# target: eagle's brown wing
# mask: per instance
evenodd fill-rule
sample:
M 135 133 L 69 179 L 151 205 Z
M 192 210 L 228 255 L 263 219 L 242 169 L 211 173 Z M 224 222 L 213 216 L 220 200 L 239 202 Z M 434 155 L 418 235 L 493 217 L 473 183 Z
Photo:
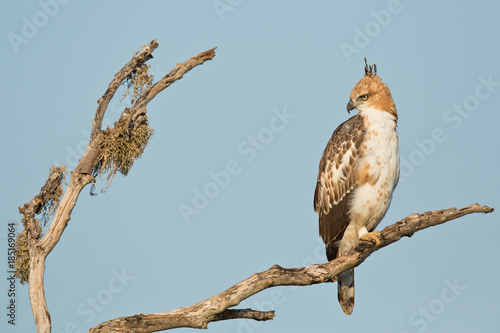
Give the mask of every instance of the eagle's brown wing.
M 352 191 L 356 187 L 355 176 L 356 166 L 359 159 L 361 146 L 363 140 L 364 132 L 363 121 L 359 113 L 343 123 L 335 130 L 324 151 L 319 166 L 319 172 L 314 197 L 314 210 L 319 213 L 319 232 L 326 246 L 327 252 L 327 257 L 329 261 L 335 259 L 337 255 L 338 245 L 337 241 L 341 240 L 344 232 L 350 222 L 348 205 Z

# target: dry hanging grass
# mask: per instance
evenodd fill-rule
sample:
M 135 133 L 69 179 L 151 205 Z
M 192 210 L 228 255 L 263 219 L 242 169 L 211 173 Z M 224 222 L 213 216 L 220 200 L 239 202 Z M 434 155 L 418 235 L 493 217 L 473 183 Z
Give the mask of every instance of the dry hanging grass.
M 131 99 L 132 104 L 141 96 L 142 96 L 145 91 L 152 86 L 154 76 L 150 71 L 151 66 L 144 64 L 139 67 L 128 76 L 124 82 L 126 84 L 127 88 L 124 94 L 123 93 L 122 102 L 129 94 Z
M 130 117 L 126 117 L 115 123 L 115 128 L 109 128 L 99 133 L 97 140 L 99 155 L 95 166 L 92 173 L 94 177 L 98 176 L 102 178 L 105 174 L 106 184 L 101 191 L 102 193 L 108 188 L 117 172 L 127 175 L 133 165 L 134 161 L 140 158 L 154 131 L 149 125 L 147 119 L 141 124 L 137 128 L 133 128 L 133 124 L 130 121 Z M 90 193 L 94 194 L 93 189 Z

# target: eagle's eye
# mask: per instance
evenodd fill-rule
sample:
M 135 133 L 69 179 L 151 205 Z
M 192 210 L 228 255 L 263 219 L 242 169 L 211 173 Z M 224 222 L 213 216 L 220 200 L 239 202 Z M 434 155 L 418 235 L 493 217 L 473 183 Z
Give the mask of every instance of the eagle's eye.
M 366 101 L 368 99 L 368 95 L 364 94 L 366 95 L 361 95 L 360 98 L 361 100 Z

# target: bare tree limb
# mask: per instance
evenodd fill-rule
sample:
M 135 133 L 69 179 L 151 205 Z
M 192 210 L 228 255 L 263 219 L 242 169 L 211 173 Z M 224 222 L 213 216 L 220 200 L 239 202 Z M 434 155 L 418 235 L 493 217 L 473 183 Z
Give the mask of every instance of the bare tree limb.
M 19 208 L 24 215 L 25 226 L 28 238 L 28 247 L 30 263 L 28 282 L 30 301 L 38 333 L 51 333 L 51 321 L 46 302 L 43 285 L 45 261 L 47 256 L 57 244 L 70 219 L 72 211 L 76 204 L 79 195 L 83 188 L 94 181 L 92 171 L 97 162 L 98 154 L 97 136 L 102 130 L 102 123 L 105 112 L 111 100 L 119 87 L 128 76 L 152 57 L 151 53 L 159 46 L 155 39 L 147 45 L 143 46 L 141 51 L 135 53 L 131 60 L 117 73 L 104 94 L 98 101 L 98 106 L 93 120 L 90 140 L 85 152 L 75 169 L 71 174 L 69 184 L 60 201 L 54 216 L 45 235 L 40 238 L 40 232 L 36 228 L 34 216 L 38 214 L 58 185 L 57 180 L 59 171 L 52 173 L 42 189 L 40 194 L 34 197 L 30 202 Z M 171 73 L 154 85 L 148 92 L 147 98 L 143 99 L 137 119 L 145 122 L 145 106 L 161 91 L 177 80 L 193 68 L 214 57 L 214 48 L 191 58 L 182 64 L 178 64 Z M 123 113 L 130 112 L 131 109 L 126 108 Z M 134 105 L 131 110 L 139 109 Z
M 38 246 L 38 242 L 41 232 L 41 228 L 38 228 L 35 221 L 35 214 L 39 214 L 50 199 L 52 195 L 61 184 L 66 167 L 53 167 L 46 182 L 42 187 L 39 194 L 23 206 L 19 206 L 19 211 L 24 217 L 24 226 L 26 231 L 28 251 L 32 260 L 30 260 L 30 271 L 33 275 L 29 291 L 32 309 L 35 318 L 35 322 L 39 323 L 44 326 L 48 325 L 50 328 L 50 315 L 45 301 L 45 297 L 43 285 L 43 270 L 46 257 L 42 248 Z
M 344 255 L 328 263 L 306 266 L 299 268 L 285 268 L 275 265 L 266 271 L 254 274 L 248 278 L 217 295 L 211 297 L 191 306 L 183 307 L 167 312 L 152 314 L 139 314 L 128 317 L 123 317 L 107 321 L 89 330 L 89 333 L 118 332 L 126 332 L 147 333 L 182 327 L 198 328 L 205 329 L 210 322 L 224 319 L 247 318 L 259 320 L 266 320 L 274 318 L 274 312 L 272 314 L 247 309 L 241 310 L 228 308 L 236 306 L 242 301 L 251 296 L 268 288 L 279 286 L 291 285 L 302 286 L 335 281 L 338 274 L 359 265 L 374 252 L 405 237 L 411 237 L 415 232 L 473 213 L 491 213 L 494 209 L 489 207 L 474 204 L 460 209 L 452 208 L 444 210 L 426 212 L 422 214 L 413 214 L 385 228 L 379 232 L 373 232 L 363 236 L 357 246 Z
M 98 107 L 96 111 L 92 127 L 90 142 L 92 142 L 100 131 L 102 127 L 102 123 L 105 112 L 109 103 L 124 80 L 135 70 L 143 65 L 148 60 L 152 58 L 152 52 L 159 46 L 155 39 L 147 45 L 142 46 L 142 50 L 135 53 L 130 61 L 117 73 L 115 75 L 114 79 L 112 80 L 103 96 L 98 101 Z
M 212 321 L 219 321 L 233 319 L 253 319 L 259 321 L 265 321 L 273 319 L 275 315 L 275 311 L 258 311 L 247 308 L 248 309 L 227 309 L 221 312 L 220 314 L 216 315 Z
M 87 148 L 75 171 L 82 173 L 90 174 L 95 164 L 98 154 L 98 150 L 95 141 L 97 135 L 101 131 L 104 115 L 109 103 L 124 80 L 133 72 L 144 64 L 148 60 L 152 58 L 152 52 L 159 46 L 155 39 L 147 45 L 142 46 L 142 49 L 134 54 L 132 58 L 120 71 L 115 74 L 114 78 L 108 86 L 107 90 L 98 101 L 98 106 L 92 124 L 91 134 Z

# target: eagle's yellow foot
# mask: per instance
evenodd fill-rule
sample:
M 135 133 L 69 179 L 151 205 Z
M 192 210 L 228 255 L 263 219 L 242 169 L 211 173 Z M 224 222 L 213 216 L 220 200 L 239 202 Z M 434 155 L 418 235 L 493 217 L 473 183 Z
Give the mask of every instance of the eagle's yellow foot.
M 372 243 L 376 246 L 380 246 L 381 245 L 383 240 L 380 232 L 376 231 L 375 232 L 371 232 L 363 235 L 360 237 L 360 241 L 361 240 L 367 241 Z

